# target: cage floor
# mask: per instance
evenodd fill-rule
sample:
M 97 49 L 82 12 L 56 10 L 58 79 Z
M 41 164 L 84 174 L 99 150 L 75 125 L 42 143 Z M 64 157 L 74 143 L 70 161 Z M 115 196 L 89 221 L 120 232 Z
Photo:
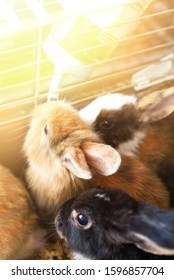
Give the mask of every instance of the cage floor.
M 61 240 L 56 240 L 58 241 L 52 241 L 47 243 L 41 252 L 34 256 L 34 260 L 72 260 L 73 258 L 72 254 L 65 243 Z

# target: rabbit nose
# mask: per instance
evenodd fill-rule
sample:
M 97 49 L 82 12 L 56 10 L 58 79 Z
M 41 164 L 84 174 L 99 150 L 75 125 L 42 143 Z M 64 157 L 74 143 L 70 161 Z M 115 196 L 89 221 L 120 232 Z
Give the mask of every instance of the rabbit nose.
M 58 227 L 60 231 L 61 230 L 63 225 L 61 221 L 59 219 L 58 223 Z
M 57 225 L 58 229 L 62 228 L 62 222 L 59 220 L 57 220 Z
M 63 225 L 60 215 L 58 214 L 55 219 L 55 223 L 54 221 L 55 225 L 56 231 L 59 236 L 61 239 L 65 239 L 65 237 L 64 237 L 62 229 L 63 229 Z
M 62 221 L 60 215 L 61 214 L 58 214 L 55 219 L 55 223 L 56 229 L 59 229 L 57 230 L 61 229 L 63 224 L 62 225 Z

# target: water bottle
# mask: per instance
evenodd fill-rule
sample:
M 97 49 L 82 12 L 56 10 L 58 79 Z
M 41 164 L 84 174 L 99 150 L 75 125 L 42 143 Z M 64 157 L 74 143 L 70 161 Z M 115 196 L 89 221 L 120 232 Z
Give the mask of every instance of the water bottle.
M 138 1 L 132 0 L 92 0 L 58 0 L 59 4 L 64 8 L 64 21 L 56 25 L 46 39 L 44 43 L 44 48 L 48 56 L 55 65 L 55 69 L 50 86 L 49 97 L 51 96 L 58 95 L 59 89 L 67 83 L 77 83 L 85 79 L 89 78 L 97 67 L 111 56 L 114 50 L 118 47 L 120 40 L 128 36 L 135 30 L 140 22 L 140 17 L 152 1 L 153 0 L 142 0 Z

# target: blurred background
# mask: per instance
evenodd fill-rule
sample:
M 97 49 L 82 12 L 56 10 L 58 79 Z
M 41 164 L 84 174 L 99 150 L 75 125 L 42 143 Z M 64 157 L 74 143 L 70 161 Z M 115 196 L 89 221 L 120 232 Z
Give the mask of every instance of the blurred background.
M 28 127 L 28 123 L 33 107 L 48 100 L 64 98 L 72 102 L 77 109 L 87 104 L 98 96 L 110 92 L 122 92 L 128 94 L 134 94 L 144 95 L 155 90 L 162 90 L 174 86 L 174 0 L 110 0 L 106 1 L 102 0 L 41 0 L 0 0 L 0 128 L 0 161 L 13 170 L 15 174 L 22 176 L 24 165 L 21 149 L 24 137 Z

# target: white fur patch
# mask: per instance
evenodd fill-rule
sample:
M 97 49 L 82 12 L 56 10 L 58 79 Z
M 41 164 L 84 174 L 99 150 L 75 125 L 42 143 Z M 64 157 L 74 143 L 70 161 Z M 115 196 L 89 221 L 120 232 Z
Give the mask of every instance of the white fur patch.
M 134 138 L 119 145 L 117 149 L 118 152 L 123 155 L 131 156 L 135 156 L 136 153 L 138 149 L 140 143 L 143 139 L 145 137 L 145 133 L 141 132 L 137 132 L 136 134 L 135 132 Z
M 110 198 L 104 193 L 102 194 L 96 194 L 95 197 L 98 197 L 107 201 L 110 201 Z
M 73 252 L 73 256 L 75 260 L 91 260 L 80 253 L 78 252 Z
M 79 112 L 80 117 L 85 121 L 90 124 L 92 124 L 96 119 L 102 109 L 118 109 L 127 104 L 135 104 L 136 100 L 137 100 L 136 96 L 132 95 L 128 95 L 122 94 L 116 93 L 118 94 L 107 94 L 97 98 L 87 106 L 81 109 Z

